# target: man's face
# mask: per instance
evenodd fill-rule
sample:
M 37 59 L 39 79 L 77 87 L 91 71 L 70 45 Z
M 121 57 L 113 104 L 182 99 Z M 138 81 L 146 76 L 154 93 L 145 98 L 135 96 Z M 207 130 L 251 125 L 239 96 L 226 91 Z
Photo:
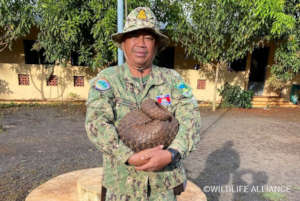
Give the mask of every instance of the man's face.
M 122 43 L 122 48 L 125 54 L 126 62 L 130 65 L 132 65 L 136 67 L 148 67 L 151 65 L 156 52 L 155 41 L 154 35 L 150 32 L 145 30 L 141 30 L 126 34 Z

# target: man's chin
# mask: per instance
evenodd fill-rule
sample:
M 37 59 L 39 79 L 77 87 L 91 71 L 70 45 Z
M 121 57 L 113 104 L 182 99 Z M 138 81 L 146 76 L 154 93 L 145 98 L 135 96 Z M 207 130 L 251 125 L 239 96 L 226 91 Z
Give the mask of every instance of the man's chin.
M 143 60 L 136 60 L 135 64 L 136 62 L 136 66 L 145 67 L 143 66 L 147 65 L 147 61 Z

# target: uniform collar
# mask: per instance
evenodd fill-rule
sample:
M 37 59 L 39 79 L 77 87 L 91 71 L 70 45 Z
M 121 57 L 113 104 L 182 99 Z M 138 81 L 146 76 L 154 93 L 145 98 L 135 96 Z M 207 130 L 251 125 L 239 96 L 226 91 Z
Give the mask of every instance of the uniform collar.
M 158 66 L 152 65 L 152 67 L 149 78 L 147 82 L 147 86 L 148 84 L 153 85 L 159 85 L 164 83 L 163 75 Z M 133 83 L 137 83 L 136 82 L 133 78 L 129 69 L 129 67 L 127 63 L 125 63 L 121 65 L 121 73 L 123 74 L 123 78 L 125 82 L 135 84 Z

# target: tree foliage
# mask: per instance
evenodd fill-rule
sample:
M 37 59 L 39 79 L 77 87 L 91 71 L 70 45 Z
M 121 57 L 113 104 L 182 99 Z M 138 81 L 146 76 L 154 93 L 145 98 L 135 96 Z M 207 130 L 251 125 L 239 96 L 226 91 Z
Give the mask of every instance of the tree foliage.
M 62 63 L 69 60 L 73 52 L 79 53 L 79 63 L 84 63 L 91 64 L 91 60 L 95 46 L 95 40 L 93 36 L 93 27 L 96 17 L 94 11 L 90 6 L 90 1 L 69 1 L 61 0 L 63 1 L 47 0 L 39 0 L 37 5 L 40 21 L 37 23 L 40 30 L 38 37 L 39 46 L 43 47 L 46 51 L 47 59 L 52 62 L 55 61 Z
M 30 31 L 30 29 L 35 22 L 34 17 L 34 4 L 32 0 L 18 0 L 14 1 L 10 0 L 0 0 L 0 52 L 7 48 L 7 47 L 11 49 L 13 41 L 23 36 L 27 35 Z
M 38 25 L 41 31 L 38 38 L 40 46 L 46 49 L 46 55 L 49 61 L 58 61 L 63 62 L 68 60 L 73 52 L 79 53 L 79 63 L 84 63 L 94 68 L 108 65 L 116 61 L 117 55 L 117 48 L 111 39 L 111 34 L 117 32 L 117 1 L 113 0 L 92 0 L 88 1 L 80 0 L 64 0 L 60 1 L 52 0 L 38 0 L 38 11 L 41 20 Z M 174 8 L 169 1 L 146 1 L 128 0 L 128 9 L 131 10 L 139 6 L 151 6 L 160 21 L 164 22 L 166 21 L 170 22 L 174 21 Z
M 285 13 L 285 1 L 281 0 L 197 0 L 193 1 L 187 0 L 182 2 L 186 9 L 185 15 L 188 17 L 183 19 L 172 36 L 172 39 L 183 46 L 188 54 L 200 63 L 205 64 L 212 64 L 215 75 L 215 85 L 213 107 L 215 109 L 215 97 L 219 73 L 220 69 L 224 68 L 233 61 L 244 57 L 247 53 L 252 52 L 254 48 L 263 46 L 266 41 L 276 38 L 278 38 L 294 29 L 295 25 L 295 18 L 287 13 Z
M 198 63 L 205 64 L 209 63 L 213 65 L 216 83 L 218 79 L 218 72 L 228 64 L 244 56 L 255 48 L 263 45 L 265 41 L 274 40 L 280 44 L 275 56 L 275 64 L 272 68 L 273 75 L 278 80 L 286 81 L 292 79 L 299 70 L 299 7 L 298 0 L 176 0 L 154 0 L 150 1 L 142 0 L 127 0 L 129 12 L 137 6 L 150 6 L 174 43 L 180 44 L 185 50 L 187 54 L 192 56 Z M 101 66 L 106 66 L 115 62 L 117 57 L 117 48 L 111 40 L 111 34 L 117 32 L 117 0 L 59 0 L 0 0 L 0 51 L 11 45 L 14 40 L 27 34 L 33 25 L 40 30 L 35 48 L 44 48 L 48 61 L 64 63 L 70 60 L 71 55 L 75 53 L 79 55 L 79 63 L 84 63 L 95 69 Z
M 299 17 L 300 19 L 300 3 L 296 0 L 289 0 L 285 2 L 284 11 L 295 19 L 295 26 L 287 31 L 279 34 L 276 39 L 277 40 L 278 48 L 276 49 L 274 61 L 275 62 L 271 69 L 272 75 L 269 81 L 270 88 L 280 91 L 283 88 L 287 86 L 288 81 L 293 80 L 296 74 L 300 72 L 300 22 Z
M 263 40 L 269 40 L 275 36 L 288 32 L 294 28 L 295 21 L 294 17 L 284 12 L 284 1 L 280 0 L 257 0 L 253 1 L 247 0 L 197 0 L 195 1 L 185 0 L 186 11 L 188 18 L 184 21 L 183 19 L 172 36 L 173 40 L 183 45 L 188 54 L 193 56 L 196 60 L 202 63 L 217 63 L 223 61 L 229 63 L 244 56 L 254 48 L 259 46 Z

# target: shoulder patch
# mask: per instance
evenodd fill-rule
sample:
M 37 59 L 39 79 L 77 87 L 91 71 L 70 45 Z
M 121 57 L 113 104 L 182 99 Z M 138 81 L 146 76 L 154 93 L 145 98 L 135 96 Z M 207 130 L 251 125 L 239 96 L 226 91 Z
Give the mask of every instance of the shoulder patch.
M 108 81 L 104 79 L 100 79 L 96 81 L 94 85 L 95 89 L 101 91 L 105 91 L 111 88 L 111 87 Z
M 192 91 L 192 89 L 187 85 L 183 82 L 181 82 L 177 84 L 176 87 L 183 95 L 183 96 L 187 97 L 191 97 L 193 96 Z

